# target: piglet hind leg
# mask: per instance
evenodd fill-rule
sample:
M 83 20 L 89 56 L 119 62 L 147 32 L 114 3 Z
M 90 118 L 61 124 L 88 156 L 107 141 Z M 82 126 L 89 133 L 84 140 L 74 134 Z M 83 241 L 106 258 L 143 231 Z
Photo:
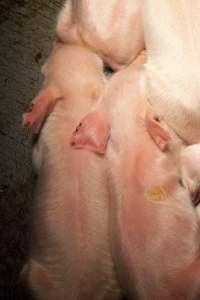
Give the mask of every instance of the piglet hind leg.
M 76 149 L 86 149 L 97 153 L 98 154 L 103 154 L 105 153 L 110 134 L 110 125 L 105 113 L 101 112 L 93 112 L 89 114 L 79 123 L 79 124 L 76 128 L 71 137 L 71 138 L 70 142 L 72 147 Z
M 36 298 L 36 299 L 47 300 L 64 300 L 64 297 L 59 290 L 51 275 L 48 271 L 44 266 L 38 262 L 34 260 L 32 260 L 22 269 L 24 279 L 26 275 L 26 283 L 29 287 L 33 293 Z
M 52 111 L 57 101 L 61 99 L 61 98 L 56 90 L 52 88 L 48 87 L 47 88 L 43 88 L 32 102 L 31 104 L 30 111 L 23 114 L 23 125 L 26 126 L 31 129 L 33 133 L 38 133 L 41 128 L 42 125 L 45 120 Z

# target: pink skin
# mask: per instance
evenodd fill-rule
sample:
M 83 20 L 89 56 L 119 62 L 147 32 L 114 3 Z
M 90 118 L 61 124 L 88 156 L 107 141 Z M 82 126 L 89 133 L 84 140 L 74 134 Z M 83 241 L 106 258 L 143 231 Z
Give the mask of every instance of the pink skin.
M 200 0 L 189 1 L 187 0 L 175 1 L 167 0 L 163 1 L 157 0 L 143 0 L 143 27 L 145 39 L 145 45 L 147 50 L 148 62 L 146 66 L 147 82 L 147 89 L 146 91 L 149 102 L 164 116 L 166 122 L 170 125 L 179 136 L 189 144 L 199 143 L 200 131 L 200 103 L 199 99 L 200 91 L 199 65 L 200 41 L 200 20 L 199 16 L 200 12 Z
M 66 43 L 72 43 L 85 44 L 99 55 L 109 66 L 115 70 L 119 69 L 133 61 L 138 54 L 144 49 L 144 41 L 141 23 L 141 10 L 142 0 L 114 0 L 110 1 L 104 0 L 67 0 L 58 17 L 57 28 L 57 35 L 59 40 Z
M 58 88 L 63 101 L 58 101 L 53 111 L 47 120 L 41 132 L 40 139 L 34 150 L 34 162 L 37 167 L 39 177 L 36 197 L 33 209 L 32 230 L 32 241 L 29 262 L 24 268 L 29 286 L 38 300 L 72 300 L 77 299 L 84 300 L 93 299 L 112 300 L 120 298 L 120 292 L 116 278 L 111 253 L 108 226 L 108 197 L 106 181 L 107 175 L 104 161 L 101 157 L 87 151 L 74 151 L 71 147 L 69 142 L 72 130 L 80 119 L 90 111 L 97 101 L 94 97 L 95 93 L 103 91 L 105 81 L 102 70 L 102 65 L 98 57 L 86 49 L 75 46 L 64 46 L 49 59 L 46 72 L 47 81 L 51 88 Z M 70 65 L 66 59 L 68 54 L 71 58 Z
M 53 110 L 57 102 L 62 100 L 66 100 L 70 102 L 77 102 L 82 92 L 82 89 L 78 87 L 85 84 L 88 79 L 88 84 L 84 91 L 84 96 L 93 99 L 94 104 L 100 96 L 103 89 L 105 80 L 103 75 L 101 59 L 84 47 L 76 45 L 65 45 L 58 42 L 55 47 L 43 68 L 45 79 L 43 87 L 31 104 L 31 111 L 24 114 L 23 117 L 23 124 L 31 129 L 35 133 L 39 132 L 43 123 Z M 80 71 L 81 67 L 85 72 L 85 77 L 82 76 Z M 94 81 L 91 74 L 95 74 Z
M 189 193 L 181 183 L 180 154 L 186 149 L 184 144 L 168 126 L 163 122 L 162 118 L 154 113 L 147 102 L 144 91 L 144 72 L 137 69 L 132 65 L 114 75 L 108 84 L 108 87 L 101 110 L 96 112 L 96 116 L 104 114 L 104 118 L 111 129 L 105 140 L 101 140 L 102 134 L 90 135 L 91 130 L 89 126 L 98 127 L 98 131 L 93 128 L 93 132 L 99 133 L 101 128 L 106 126 L 94 121 L 92 125 L 88 114 L 89 124 L 86 116 L 81 122 L 81 127 L 72 136 L 73 148 L 85 148 L 84 137 L 90 148 L 93 147 L 93 151 L 98 152 L 98 146 L 107 144 L 107 148 L 104 148 L 105 156 L 109 170 L 109 187 L 111 195 L 110 214 L 112 247 L 118 273 L 122 286 L 129 299 L 134 299 L 135 295 L 144 300 L 159 299 L 165 300 L 180 299 L 200 299 L 200 265 L 197 259 L 199 255 L 199 221 L 195 210 L 191 202 Z M 187 281 L 187 289 L 182 285 Z M 97 143 L 97 135 L 100 139 Z M 82 135 L 80 145 L 80 135 Z
M 164 0 L 166 1 L 154 0 L 143 0 L 143 27 L 145 38 L 145 44 L 147 51 L 147 64 L 145 65 L 146 81 L 146 95 L 150 104 L 162 115 L 166 123 L 188 144 L 196 144 L 188 148 L 181 156 L 182 161 L 181 165 L 181 169 L 184 178 L 183 183 L 189 191 L 193 198 L 199 188 L 200 178 L 199 174 L 200 152 L 199 148 L 200 124 L 200 105 L 199 96 L 200 92 L 199 77 L 199 59 L 200 43 L 199 36 L 200 20 L 198 16 L 200 12 L 200 2 L 196 0 L 192 2 L 186 0 L 178 1 Z

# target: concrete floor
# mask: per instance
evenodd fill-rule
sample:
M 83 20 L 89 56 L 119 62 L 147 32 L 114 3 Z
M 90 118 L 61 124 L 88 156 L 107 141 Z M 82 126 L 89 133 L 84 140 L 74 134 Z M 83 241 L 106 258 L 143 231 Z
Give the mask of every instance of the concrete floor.
M 0 0 L 0 300 L 14 299 L 25 300 L 31 299 L 22 287 L 19 278 L 19 273 L 24 262 L 25 262 L 28 250 L 29 238 L 28 222 L 29 218 L 29 209 L 33 198 L 34 190 L 34 178 L 32 172 L 30 152 L 30 136 L 26 130 L 22 128 L 22 114 L 26 106 L 33 98 L 36 94 L 41 84 L 40 68 L 50 51 L 52 41 L 54 36 L 55 18 L 58 11 L 62 4 L 63 0 Z

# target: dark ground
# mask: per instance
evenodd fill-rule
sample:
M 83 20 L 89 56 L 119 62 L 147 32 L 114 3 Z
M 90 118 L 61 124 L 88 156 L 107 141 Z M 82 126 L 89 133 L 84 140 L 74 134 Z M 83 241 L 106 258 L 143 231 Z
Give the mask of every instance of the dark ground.
M 41 83 L 40 69 L 45 59 L 50 51 L 51 45 L 54 35 L 55 17 L 63 1 L 59 0 L 0 0 L 0 300 L 5 300 L 9 299 L 30 300 L 29 296 L 23 288 L 19 280 L 19 273 L 27 257 L 29 240 L 29 227 L 28 225 L 30 204 L 33 198 L 34 190 L 34 181 L 31 164 L 30 145 L 30 138 L 27 132 L 23 129 L 21 119 L 22 113 L 27 105 L 37 93 Z

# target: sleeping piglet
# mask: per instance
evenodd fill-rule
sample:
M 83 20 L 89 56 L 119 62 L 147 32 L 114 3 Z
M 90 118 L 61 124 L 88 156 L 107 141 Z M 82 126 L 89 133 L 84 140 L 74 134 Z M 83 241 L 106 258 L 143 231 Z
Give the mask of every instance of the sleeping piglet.
M 108 224 L 108 199 L 106 167 L 102 157 L 86 151 L 77 152 L 69 146 L 69 142 L 72 130 L 80 119 L 89 112 L 104 89 L 105 80 L 103 74 L 101 61 L 95 54 L 80 46 L 68 46 L 64 45 L 57 48 L 48 60 L 46 67 L 46 82 L 43 89 L 36 98 L 41 106 L 59 99 L 41 131 L 40 138 L 34 149 L 34 158 L 38 173 L 38 182 L 35 200 L 33 208 L 30 258 L 25 268 L 28 284 L 36 297 L 42 300 L 109 299 L 120 299 L 120 293 L 111 254 Z
M 185 173 L 181 171 L 181 154 L 187 149 L 181 139 L 176 135 L 172 129 L 163 122 L 162 116 L 157 114 L 149 104 L 145 96 L 145 71 L 133 64 L 114 75 L 108 83 L 108 87 L 101 106 L 98 111 L 93 111 L 81 120 L 81 122 L 71 136 L 71 146 L 76 149 L 86 148 L 97 153 L 103 153 L 109 170 L 110 210 L 111 237 L 113 254 L 121 284 L 129 299 L 140 299 L 145 300 L 160 299 L 164 300 L 191 299 L 200 299 L 200 263 L 198 259 L 199 253 L 199 219 L 191 201 L 190 195 L 186 186 L 187 182 L 184 178 Z
M 140 51 L 144 49 L 144 41 L 141 23 L 141 9 L 142 1 L 138 0 L 86 0 L 67 0 L 58 17 L 57 28 L 57 38 L 63 42 L 72 43 L 85 44 L 99 55 L 111 68 L 116 70 L 133 61 Z

